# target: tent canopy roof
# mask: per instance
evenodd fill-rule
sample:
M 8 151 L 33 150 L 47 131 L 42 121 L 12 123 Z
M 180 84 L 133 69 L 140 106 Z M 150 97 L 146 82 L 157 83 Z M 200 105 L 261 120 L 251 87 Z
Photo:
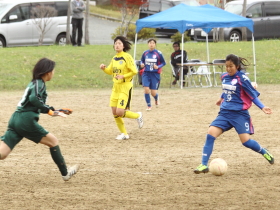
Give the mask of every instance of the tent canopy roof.
M 213 28 L 238 27 L 247 27 L 253 33 L 253 24 L 254 24 L 252 20 L 235 14 L 230 13 L 221 9 L 207 4 L 202 6 L 190 6 L 182 3 L 178 5 L 166 10 L 136 21 L 136 30 L 137 34 L 142 28 L 164 28 L 177 29 L 180 33 L 184 33 L 187 30 L 195 28 L 201 28 L 205 30 L 205 31 L 209 31 Z

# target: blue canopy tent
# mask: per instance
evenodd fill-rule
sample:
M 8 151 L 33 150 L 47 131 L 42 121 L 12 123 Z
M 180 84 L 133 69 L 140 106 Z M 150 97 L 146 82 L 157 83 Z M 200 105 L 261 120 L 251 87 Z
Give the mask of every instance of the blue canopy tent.
M 256 80 L 256 73 L 255 54 L 255 50 L 253 32 L 254 28 L 253 27 L 254 22 L 250 19 L 234 14 L 228 12 L 216 7 L 207 4 L 202 6 L 191 6 L 181 3 L 181 4 L 161 12 L 136 21 L 136 33 L 135 42 L 137 42 L 137 33 L 143 28 L 164 28 L 177 29 L 182 35 L 182 51 L 184 47 L 183 36 L 185 31 L 191 29 L 198 28 L 202 28 L 206 33 L 210 32 L 212 28 L 239 27 L 247 27 L 252 33 L 253 48 L 254 68 L 255 82 Z M 207 49 L 208 63 L 209 61 L 208 36 L 206 36 L 207 44 Z M 134 59 L 136 55 L 136 44 L 135 44 L 134 53 Z M 182 66 L 183 64 L 183 56 L 182 58 Z

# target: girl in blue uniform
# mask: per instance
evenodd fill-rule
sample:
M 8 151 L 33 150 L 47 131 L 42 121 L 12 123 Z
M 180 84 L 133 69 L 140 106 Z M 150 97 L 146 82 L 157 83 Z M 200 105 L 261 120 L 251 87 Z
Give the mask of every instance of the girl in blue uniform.
M 270 108 L 265 106 L 258 98 L 260 94 L 252 85 L 248 77 L 241 70 L 241 66 L 248 66 L 247 60 L 231 54 L 226 57 L 226 69 L 227 73 L 225 73 L 221 76 L 223 92 L 220 99 L 216 103 L 216 105 L 220 106 L 220 111 L 216 119 L 210 125 L 203 150 L 202 159 L 202 163 L 193 171 L 197 174 L 202 173 L 206 173 L 210 170 L 207 165 L 213 149 L 215 139 L 224 132 L 229 130 L 234 127 L 239 136 L 240 140 L 244 146 L 251 149 L 256 152 L 260 153 L 270 164 L 274 164 L 274 159 L 271 153 L 265 148 L 261 147 L 259 143 L 252 139 L 250 135 L 254 133 L 252 122 L 248 110 L 251 106 L 252 102 L 262 110 L 266 114 L 271 114 L 272 112 Z
M 141 59 L 141 65 L 140 63 L 141 68 L 145 68 L 142 77 L 142 84 L 144 88 L 144 94 L 147 105 L 147 111 L 151 110 L 151 106 L 150 92 L 153 97 L 154 97 L 155 101 L 155 105 L 158 106 L 159 104 L 159 97 L 157 91 L 159 87 L 160 83 L 160 75 L 162 71 L 162 67 L 167 64 L 166 63 L 163 56 L 161 52 L 155 49 L 156 47 L 156 40 L 151 38 L 148 42 L 149 50 L 145 51 L 142 56 Z

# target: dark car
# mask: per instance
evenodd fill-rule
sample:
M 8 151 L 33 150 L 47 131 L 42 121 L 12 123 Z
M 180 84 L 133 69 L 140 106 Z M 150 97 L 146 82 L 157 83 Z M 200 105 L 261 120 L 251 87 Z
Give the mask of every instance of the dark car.
M 192 6 L 199 6 L 199 3 L 195 0 L 148 0 L 145 4 L 141 6 L 139 15 L 139 19 L 147 17 L 154 14 L 165 10 L 175 6 L 182 3 Z M 157 34 L 160 35 L 172 36 L 173 34 L 177 32 L 177 30 L 175 29 L 169 29 L 157 28 L 156 31 Z
M 280 0 L 247 0 L 246 13 L 246 18 L 251 18 L 254 22 L 254 39 L 259 40 L 261 39 L 280 38 Z M 226 41 L 237 42 L 242 40 L 242 28 L 240 27 L 238 28 L 224 28 L 224 38 Z M 237 1 L 232 1 L 226 4 L 225 9 L 227 11 L 238 15 L 242 15 L 243 4 L 243 0 L 235 0 Z M 204 40 L 205 42 L 206 33 L 200 29 L 196 29 L 191 31 L 191 39 L 199 41 Z M 252 33 L 247 28 L 247 39 L 250 40 L 252 39 Z M 213 40 L 213 35 L 212 30 L 208 35 L 209 41 Z

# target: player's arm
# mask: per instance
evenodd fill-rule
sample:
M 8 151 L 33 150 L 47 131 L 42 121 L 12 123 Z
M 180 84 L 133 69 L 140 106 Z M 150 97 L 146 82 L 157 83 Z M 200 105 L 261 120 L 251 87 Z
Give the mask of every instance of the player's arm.
M 124 73 L 124 78 L 132 77 L 137 74 L 137 69 L 135 63 L 133 59 L 129 54 L 126 58 L 126 63 L 127 67 L 126 65 L 127 69 L 131 70 L 127 73 L 125 75 Z
M 263 112 L 267 114 L 271 114 L 272 112 L 272 110 L 268 107 L 267 107 L 262 103 L 258 97 L 257 97 L 253 99 L 252 102 L 263 111 Z
M 106 74 L 111 75 L 113 74 L 112 67 L 113 69 L 113 59 L 112 59 L 108 67 L 106 67 L 103 63 L 103 67 L 101 63 L 100 67 Z
M 41 81 L 39 80 L 36 80 L 34 85 L 31 90 L 28 98 L 31 104 L 39 109 L 40 109 L 41 113 L 48 113 L 50 109 L 51 110 L 54 110 L 54 108 L 50 106 L 45 104 L 45 100 L 43 96 L 45 89 L 46 88 L 42 87 L 46 85 Z

